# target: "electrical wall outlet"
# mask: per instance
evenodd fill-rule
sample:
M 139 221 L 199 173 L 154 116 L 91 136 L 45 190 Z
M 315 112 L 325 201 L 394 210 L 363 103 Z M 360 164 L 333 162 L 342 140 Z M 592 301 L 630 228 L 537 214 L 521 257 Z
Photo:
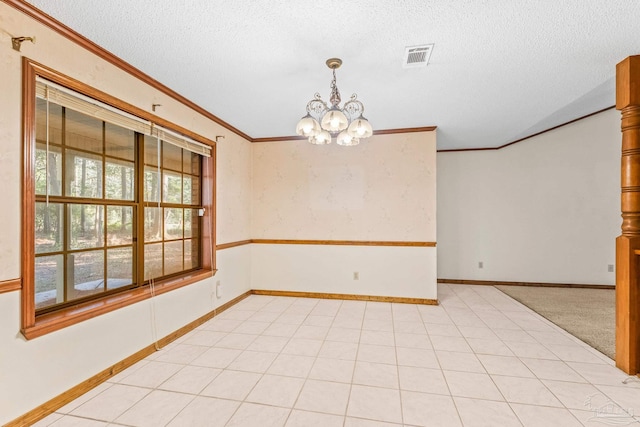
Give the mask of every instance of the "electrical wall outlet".
M 215 293 L 218 300 L 219 299 L 222 297 L 222 287 L 221 282 L 219 279 L 216 283 Z
M 353 280 L 359 280 L 359 272 L 354 272 L 353 275 Z
M 480 261 L 478 263 L 478 268 L 481 269 L 483 268 L 483 263 L 484 262 Z
M 612 264 L 608 264 L 608 272 L 614 272 L 614 265 Z

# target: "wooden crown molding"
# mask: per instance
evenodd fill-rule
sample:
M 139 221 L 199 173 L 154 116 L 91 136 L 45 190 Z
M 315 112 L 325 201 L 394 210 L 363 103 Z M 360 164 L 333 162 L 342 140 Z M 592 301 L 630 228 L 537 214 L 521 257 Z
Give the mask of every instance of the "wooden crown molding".
M 12 279 L 0 281 L 0 294 L 3 293 L 20 290 L 22 289 L 22 282 L 21 278 L 15 278 L 17 279 Z
M 437 128 L 437 126 L 429 126 L 425 127 L 403 128 L 393 129 L 374 130 L 372 135 L 381 135 L 396 134 L 405 133 L 424 132 L 435 131 Z M 261 138 L 252 138 L 251 143 L 272 142 L 297 141 L 303 141 L 308 139 L 301 136 L 295 135 L 293 136 L 267 137 Z
M 615 108 L 615 106 L 611 106 L 605 108 L 583 116 L 577 118 L 547 129 L 522 138 L 516 140 L 497 147 L 470 148 L 460 149 L 449 149 L 437 150 L 438 153 L 453 152 L 479 151 L 498 150 L 515 144 L 557 129 L 576 122 L 598 114 L 611 109 Z

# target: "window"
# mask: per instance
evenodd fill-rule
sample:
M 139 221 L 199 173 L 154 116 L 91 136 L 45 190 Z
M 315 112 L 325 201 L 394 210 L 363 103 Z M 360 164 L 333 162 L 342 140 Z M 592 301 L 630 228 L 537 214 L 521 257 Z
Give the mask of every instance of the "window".
M 110 106 L 128 107 L 123 103 L 25 60 L 25 115 L 25 149 L 23 246 L 23 331 L 27 337 L 41 335 L 39 325 L 46 325 L 52 319 L 76 317 L 80 320 L 95 316 L 92 307 L 104 312 L 148 297 L 147 284 L 160 284 L 160 293 L 201 279 L 213 272 L 213 197 L 212 192 L 213 163 L 210 146 L 160 125 L 145 113 L 128 106 L 132 113 Z

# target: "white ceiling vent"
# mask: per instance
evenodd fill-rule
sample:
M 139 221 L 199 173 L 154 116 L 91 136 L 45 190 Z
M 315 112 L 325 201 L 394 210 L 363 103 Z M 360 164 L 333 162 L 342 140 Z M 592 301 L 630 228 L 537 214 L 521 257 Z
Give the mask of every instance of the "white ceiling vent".
M 434 44 L 425 44 L 427 45 L 412 46 L 406 47 L 405 50 L 403 62 L 403 68 L 408 68 L 423 67 L 427 65 L 429 61 L 433 48 Z

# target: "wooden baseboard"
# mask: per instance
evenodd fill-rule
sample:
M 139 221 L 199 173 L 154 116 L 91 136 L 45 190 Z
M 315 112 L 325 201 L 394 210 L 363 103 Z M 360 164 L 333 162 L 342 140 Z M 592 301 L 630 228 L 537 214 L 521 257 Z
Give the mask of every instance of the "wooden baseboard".
M 18 427 L 30 425 L 49 415 L 107 380 L 122 371 L 155 352 L 155 343 L 147 346 L 130 356 L 103 370 L 97 374 L 52 399 L 23 415 L 4 425 L 4 427 Z M 159 340 L 158 344 L 161 348 L 165 346 L 221 313 L 247 297 L 253 292 L 248 291 L 166 336 Z
M 281 296 L 307 298 L 332 299 L 351 300 L 381 302 L 402 303 L 428 305 L 438 305 L 437 299 L 410 298 L 402 297 L 363 295 L 330 293 L 301 292 L 293 291 L 263 290 L 255 290 L 255 289 L 250 292 L 255 295 Z
M 437 279 L 438 283 L 449 284 L 477 285 L 488 286 L 523 286 L 544 287 L 567 288 L 605 289 L 615 289 L 615 285 L 576 284 L 556 283 L 525 282 L 490 281 L 486 280 L 472 280 L 450 279 Z

